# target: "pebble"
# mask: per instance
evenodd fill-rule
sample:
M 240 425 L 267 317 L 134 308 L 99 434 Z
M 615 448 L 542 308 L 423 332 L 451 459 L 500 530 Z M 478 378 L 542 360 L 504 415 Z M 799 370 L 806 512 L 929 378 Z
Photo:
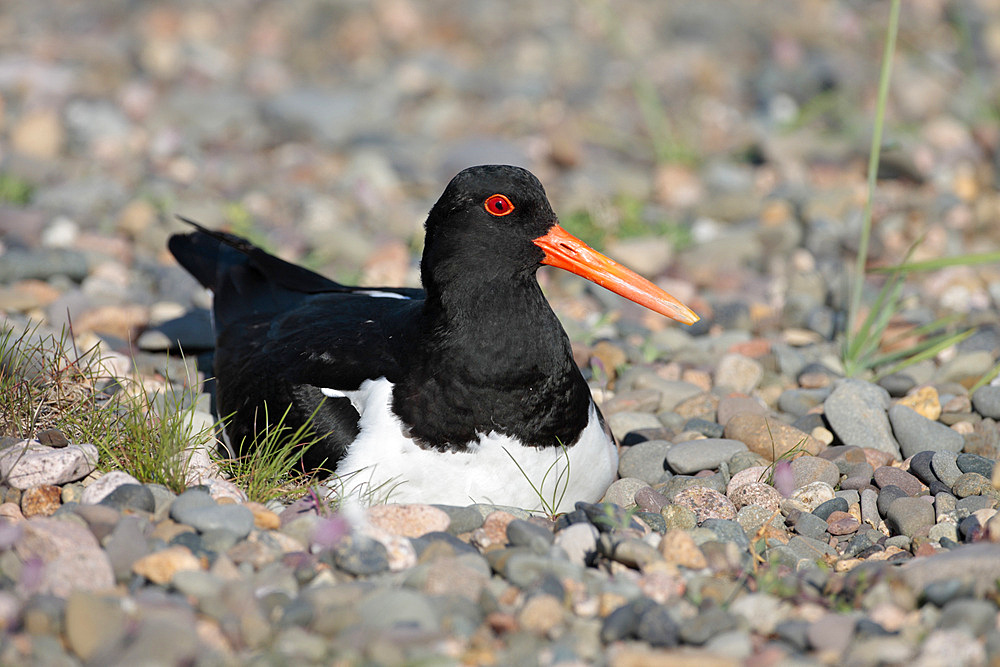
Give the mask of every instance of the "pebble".
M 673 472 L 680 474 L 689 474 L 703 470 L 716 469 L 725 461 L 740 452 L 747 450 L 747 445 L 737 440 L 718 438 L 706 438 L 678 443 L 669 448 L 666 453 L 666 463 Z
M 449 515 L 442 510 L 429 505 L 414 504 L 408 505 L 386 504 L 372 506 L 367 511 L 367 518 L 375 526 L 391 534 L 406 537 L 418 537 L 430 532 L 448 530 L 450 523 Z
M 791 462 L 791 467 L 794 477 L 794 488 L 800 488 L 813 482 L 820 481 L 834 487 L 840 483 L 840 472 L 836 464 L 822 458 L 811 456 L 800 456 Z
M 919 494 L 923 491 L 925 487 L 916 477 L 901 469 L 889 466 L 883 466 L 874 470 L 873 477 L 876 484 L 881 488 L 892 485 L 902 489 L 907 495 L 914 496 Z
M 725 433 L 726 438 L 744 443 L 749 450 L 761 456 L 768 461 L 774 461 L 786 456 L 793 450 L 800 450 L 815 456 L 826 447 L 822 443 L 808 434 L 778 420 L 749 413 L 740 413 L 730 419 L 726 426 Z
M 930 528 L 935 522 L 934 506 L 920 498 L 902 497 L 894 500 L 888 507 L 885 514 L 886 523 L 895 533 L 913 537 Z
M 58 485 L 81 479 L 95 469 L 98 455 L 96 446 L 88 444 L 59 447 L 48 447 L 36 442 L 24 440 L 0 451 L 0 474 L 7 484 L 21 490 L 44 485 Z
M 941 451 L 960 452 L 964 445 L 964 439 L 959 433 L 939 422 L 931 420 L 905 405 L 898 404 L 891 407 L 888 413 L 893 432 L 898 441 L 903 458 L 908 458 L 922 451 Z
M 957 464 L 957 457 L 954 452 L 944 451 L 937 451 L 933 456 L 931 460 L 931 467 L 935 477 L 949 487 L 963 474 Z
M 673 497 L 672 502 L 692 510 L 696 516 L 699 524 L 708 519 L 736 519 L 736 509 L 733 503 L 720 492 L 704 487 L 692 487 L 679 492 Z
M 887 412 L 889 408 L 889 394 L 883 388 L 858 380 L 841 380 L 824 402 L 824 413 L 834 432 L 843 443 L 850 446 L 869 447 L 900 458 L 899 444 L 893 436 Z
M 985 417 L 992 419 L 1000 419 L 1000 386 L 985 385 L 976 390 L 971 397 L 973 406 L 977 413 Z
M 630 477 L 640 479 L 649 484 L 658 482 L 666 469 L 665 464 L 667 453 L 674 445 L 670 441 L 660 440 L 647 440 L 626 448 L 622 452 L 619 459 L 619 475 L 623 478 Z

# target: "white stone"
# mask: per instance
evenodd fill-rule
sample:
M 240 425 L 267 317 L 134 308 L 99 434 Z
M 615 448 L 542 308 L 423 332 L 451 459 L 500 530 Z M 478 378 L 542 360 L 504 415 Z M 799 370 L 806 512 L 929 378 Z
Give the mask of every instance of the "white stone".
M 81 479 L 95 469 L 98 458 L 97 448 L 92 444 L 71 445 L 61 448 L 48 447 L 34 440 L 26 440 L 0 451 L 0 475 L 5 482 L 11 486 L 22 490 L 42 485 L 59 485 Z

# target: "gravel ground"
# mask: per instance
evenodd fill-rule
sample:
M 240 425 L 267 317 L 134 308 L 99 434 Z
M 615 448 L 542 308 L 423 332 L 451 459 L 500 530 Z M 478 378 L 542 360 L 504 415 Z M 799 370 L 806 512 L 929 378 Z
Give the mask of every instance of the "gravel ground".
M 995 262 L 910 274 L 884 352 L 913 345 L 918 327 L 948 313 L 975 333 L 957 345 L 891 376 L 846 378 L 840 352 L 848 274 L 858 243 L 869 138 L 887 6 L 846 2 L 584 3 L 374 2 L 80 3 L 45 0 L 8 4 L 0 15 L 0 328 L 15 329 L 33 321 L 54 332 L 70 322 L 79 349 L 98 344 L 119 371 L 165 387 L 196 363 L 169 352 L 204 350 L 211 340 L 204 311 L 209 299 L 165 252 L 166 236 L 182 229 L 174 213 L 233 230 L 339 280 L 416 285 L 423 217 L 449 178 L 466 165 L 495 162 L 522 164 L 539 175 L 566 227 L 668 288 L 704 317 L 695 327 L 680 328 L 568 275 L 539 275 L 621 446 L 620 476 L 600 502 L 552 519 L 505 507 L 376 506 L 368 514 L 332 513 L 310 498 L 256 505 L 233 483 L 207 475 L 180 496 L 119 472 L 95 473 L 93 445 L 44 431 L 35 443 L 4 437 L 0 451 L 0 664 L 443 664 L 524 665 L 843 664 L 982 665 L 1000 661 L 999 385 L 971 389 L 1000 355 L 1000 270 Z M 1000 12 L 991 2 L 904 2 L 869 258 L 871 268 L 900 262 L 919 238 L 914 260 L 996 250 L 1000 236 L 998 191 Z M 194 415 L 211 422 L 204 393 Z M 872 301 L 881 280 L 873 275 L 865 295 Z

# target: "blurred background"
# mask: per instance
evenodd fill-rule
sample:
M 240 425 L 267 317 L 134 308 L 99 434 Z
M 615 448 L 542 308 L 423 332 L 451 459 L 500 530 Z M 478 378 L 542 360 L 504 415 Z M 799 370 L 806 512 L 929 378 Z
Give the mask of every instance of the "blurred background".
M 879 70 L 889 11 L 888 2 L 834 1 L 629 2 L 612 0 L 481 2 L 438 0 L 231 0 L 224 3 L 36 0 L 3 4 L 0 20 L 0 311 L 33 314 L 58 327 L 71 311 L 75 326 L 121 342 L 188 305 L 196 289 L 165 252 L 166 237 L 182 228 L 176 213 L 238 233 L 339 280 L 379 284 L 415 284 L 424 217 L 450 177 L 468 165 L 497 162 L 524 165 L 540 176 L 566 228 L 669 288 L 706 317 L 693 333 L 736 327 L 759 335 L 794 329 L 828 340 L 837 328 L 846 294 L 845 269 L 857 247 Z M 996 249 L 1000 236 L 997 158 L 1000 141 L 1000 3 L 986 0 L 908 0 L 903 7 L 887 115 L 870 264 L 897 263 L 919 237 L 916 259 Z M 995 320 L 1000 274 L 995 265 L 943 269 L 910 282 L 913 312 L 946 310 Z M 581 285 L 571 279 L 552 297 L 569 318 L 600 325 L 601 301 L 625 310 L 624 302 L 596 292 L 579 304 Z M 664 326 L 634 311 L 645 327 Z

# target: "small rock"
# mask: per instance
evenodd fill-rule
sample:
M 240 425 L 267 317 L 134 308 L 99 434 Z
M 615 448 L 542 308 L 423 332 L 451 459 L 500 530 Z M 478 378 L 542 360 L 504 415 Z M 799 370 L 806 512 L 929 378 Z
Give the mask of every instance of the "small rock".
M 673 504 L 684 506 L 695 512 L 698 524 L 710 518 L 723 519 L 736 519 L 736 509 L 733 503 L 725 496 L 717 491 L 704 487 L 691 487 L 676 494 L 673 499 Z
M 382 544 L 374 539 L 359 535 L 350 535 L 343 538 L 333 550 L 333 561 L 336 566 L 343 571 L 356 576 L 363 576 L 376 574 L 390 570 L 388 551 Z
M 717 386 L 728 388 L 738 393 L 749 394 L 758 386 L 763 376 L 763 366 L 757 361 L 739 354 L 726 354 L 720 360 L 716 368 L 715 377 L 715 382 Z
M 41 485 L 24 490 L 21 497 L 21 507 L 24 517 L 29 518 L 35 516 L 51 516 L 61 505 L 61 488 L 53 485 Z
M 109 506 L 119 511 L 136 510 L 152 514 L 155 509 L 155 500 L 153 494 L 144 484 L 121 484 L 101 499 L 100 504 Z
M 667 452 L 674 446 L 671 442 L 663 440 L 648 440 L 624 449 L 619 460 L 619 474 L 621 478 L 630 477 L 640 479 L 649 484 L 658 482 L 666 469 L 665 462 Z
M 851 534 L 857 531 L 861 527 L 861 522 L 855 517 L 845 511 L 833 511 L 827 520 L 827 530 L 831 535 L 840 536 Z
M 876 469 L 873 474 L 874 481 L 881 488 L 892 485 L 902 489 L 907 495 L 914 496 L 918 495 L 925 490 L 924 485 L 914 476 L 903 470 L 889 466 L 883 466 Z
M 667 562 L 690 569 L 699 570 L 707 567 L 707 560 L 690 535 L 686 530 L 669 530 L 661 539 L 658 546 L 659 552 Z
M 786 456 L 794 449 L 799 449 L 809 454 L 816 455 L 825 448 L 822 442 L 808 434 L 778 420 L 748 413 L 740 413 L 731 418 L 725 427 L 725 437 L 745 443 L 749 450 L 758 454 L 768 461 L 774 461 Z
M 780 493 L 773 487 L 760 481 L 740 486 L 727 495 L 738 510 L 749 505 L 756 505 L 771 511 L 779 509 L 782 497 Z
M 801 456 L 791 461 L 791 468 L 794 475 L 794 488 L 799 488 L 816 481 L 823 481 L 832 487 L 837 485 L 840 481 L 840 472 L 837 465 L 825 459 L 814 456 Z
M 903 458 L 908 458 L 922 451 L 943 451 L 960 452 L 964 445 L 964 439 L 961 434 L 939 422 L 930 420 L 905 405 L 897 404 L 889 409 L 888 414 L 894 434 L 899 443 Z
M 911 538 L 927 531 L 935 522 L 935 517 L 933 505 L 920 498 L 903 497 L 893 501 L 886 513 L 886 524 L 894 534 L 906 535 Z
M 614 480 L 607 490 L 604 497 L 603 502 L 611 503 L 627 509 L 636 506 L 635 497 L 636 493 L 642 489 L 649 488 L 649 485 L 641 479 L 629 478 Z
M 33 441 L 25 440 L 0 451 L 0 475 L 8 485 L 22 490 L 43 485 L 60 485 L 83 478 L 95 469 L 98 458 L 97 447 L 91 444 L 73 445 L 59 448 L 47 447 Z
M 954 452 L 948 451 L 936 451 L 931 460 L 931 467 L 936 477 L 946 485 L 950 487 L 963 474 L 957 464 L 957 456 Z
M 175 574 L 180 571 L 201 569 L 201 562 L 187 547 L 176 545 L 147 555 L 135 561 L 132 566 L 133 572 L 159 585 L 167 585 Z
M 392 534 L 407 537 L 418 537 L 429 532 L 446 531 L 450 523 L 448 515 L 443 511 L 430 505 L 414 504 L 405 505 L 393 504 L 371 506 L 366 513 L 369 520 L 378 527 Z
M 670 469 L 679 474 L 687 474 L 710 469 L 717 469 L 722 463 L 738 453 L 747 450 L 747 445 L 737 440 L 708 438 L 677 443 L 666 451 L 666 462 Z
M 993 419 L 1000 419 L 1000 386 L 996 386 L 986 385 L 976 390 L 971 397 L 973 406 L 980 415 Z
M 896 404 L 910 408 L 926 419 L 936 422 L 941 414 L 942 408 L 937 390 L 932 386 L 927 385 L 920 388 L 897 401 Z
M 824 412 L 833 430 L 844 444 L 872 448 L 899 457 L 900 453 L 899 446 L 892 434 L 887 413 L 890 401 L 889 394 L 881 387 L 862 381 L 861 380 L 841 380 L 824 403 Z
M 563 623 L 564 610 L 562 604 L 553 595 L 543 594 L 529 598 L 517 615 L 517 619 L 521 627 L 529 632 L 541 635 L 547 635 Z

